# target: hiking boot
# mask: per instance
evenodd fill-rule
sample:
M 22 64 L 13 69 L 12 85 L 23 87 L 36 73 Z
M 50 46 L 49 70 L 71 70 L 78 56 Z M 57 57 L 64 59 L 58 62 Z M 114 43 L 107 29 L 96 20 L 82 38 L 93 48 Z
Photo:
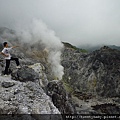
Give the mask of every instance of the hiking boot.
M 20 67 L 20 66 L 16 66 L 17 69 L 22 67 Z
M 7 77 L 9 75 L 5 74 L 4 77 Z

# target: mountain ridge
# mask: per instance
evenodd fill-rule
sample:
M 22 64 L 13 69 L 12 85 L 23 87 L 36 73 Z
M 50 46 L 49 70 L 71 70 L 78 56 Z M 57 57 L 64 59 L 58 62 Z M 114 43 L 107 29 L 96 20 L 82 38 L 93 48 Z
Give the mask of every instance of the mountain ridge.
M 20 44 L 21 48 L 13 51 L 14 56 L 19 57 L 22 68 L 20 69 L 15 69 L 15 65 L 12 61 L 10 66 L 11 72 L 11 77 L 7 83 L 6 82 L 7 80 L 4 81 L 5 78 L 0 76 L 1 82 L 0 81 L 1 86 L 0 88 L 2 92 L 0 93 L 1 104 L 0 113 L 20 113 L 18 112 L 26 113 L 42 114 L 47 113 L 53 114 L 57 113 L 64 114 L 84 114 L 86 113 L 91 115 L 96 114 L 120 114 L 120 97 L 119 99 L 120 91 L 120 66 L 120 50 L 112 49 L 108 46 L 104 46 L 99 49 L 89 53 L 68 43 L 64 43 L 64 49 L 61 55 L 61 63 L 64 68 L 64 74 L 62 80 L 59 80 L 52 74 L 51 65 L 47 60 L 48 58 L 48 52 L 43 50 L 44 46 L 41 45 L 43 44 L 37 43 L 31 46 L 31 45 L 27 43 L 21 43 L 15 36 L 15 39 L 7 38 L 8 36 L 4 36 L 2 31 L 0 39 L 1 47 L 5 37 L 8 42 L 9 42 L 10 46 L 13 45 Z M 0 62 L 0 73 L 4 70 L 5 65 L 5 61 L 4 61 L 2 56 L 0 56 L 1 61 Z M 21 103 L 19 105 L 16 101 L 20 99 Z M 14 104 L 18 105 L 15 108 Z M 10 88 L 12 90 L 10 93 Z M 26 99 L 21 99 L 23 97 Z M 7 110 L 5 109 L 7 105 Z M 19 99 L 19 95 L 21 96 Z M 17 108 L 17 112 L 15 112 Z M 44 104 L 41 103 L 44 102 Z M 11 104 L 11 106 L 8 105 Z
M 99 50 L 101 47 L 106 46 L 111 47 L 109 48 L 120 50 L 120 46 L 112 45 L 97 45 L 95 46 L 91 47 L 93 46 L 89 47 L 91 46 L 82 46 L 84 47 L 81 46 L 77 48 L 83 48 L 90 52 L 92 52 L 96 50 Z

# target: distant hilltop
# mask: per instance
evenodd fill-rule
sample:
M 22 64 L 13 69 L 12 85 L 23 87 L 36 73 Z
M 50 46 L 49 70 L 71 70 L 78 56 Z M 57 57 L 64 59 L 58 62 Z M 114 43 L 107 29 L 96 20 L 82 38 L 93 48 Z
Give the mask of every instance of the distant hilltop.
M 115 49 L 120 50 L 120 46 L 112 45 L 101 45 L 91 46 L 88 45 L 84 46 L 80 46 L 77 48 L 85 49 L 89 52 L 92 52 L 99 49 L 104 46 L 107 46 L 113 49 Z
M 76 50 L 78 50 L 82 52 L 92 52 L 96 50 L 99 50 L 101 47 L 106 46 L 111 47 L 109 48 L 120 50 L 120 46 L 112 45 L 101 45 L 91 46 L 87 45 L 81 46 L 75 46 L 67 42 L 62 42 L 66 48 L 70 48 Z

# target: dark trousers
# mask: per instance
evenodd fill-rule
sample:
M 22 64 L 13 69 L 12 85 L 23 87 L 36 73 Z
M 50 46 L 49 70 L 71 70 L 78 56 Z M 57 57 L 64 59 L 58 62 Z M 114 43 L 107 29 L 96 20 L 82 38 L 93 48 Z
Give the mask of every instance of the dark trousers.
M 19 60 L 20 59 L 16 58 L 11 57 L 11 59 L 6 59 L 6 64 L 4 74 L 8 74 L 8 70 L 10 65 L 10 61 L 15 61 L 17 66 L 19 66 Z

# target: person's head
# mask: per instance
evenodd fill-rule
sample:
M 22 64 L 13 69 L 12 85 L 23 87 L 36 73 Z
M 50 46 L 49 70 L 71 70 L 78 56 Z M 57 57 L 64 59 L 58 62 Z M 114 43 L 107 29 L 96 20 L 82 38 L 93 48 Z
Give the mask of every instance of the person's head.
M 3 45 L 4 47 L 8 47 L 8 43 L 6 42 L 4 42 Z

